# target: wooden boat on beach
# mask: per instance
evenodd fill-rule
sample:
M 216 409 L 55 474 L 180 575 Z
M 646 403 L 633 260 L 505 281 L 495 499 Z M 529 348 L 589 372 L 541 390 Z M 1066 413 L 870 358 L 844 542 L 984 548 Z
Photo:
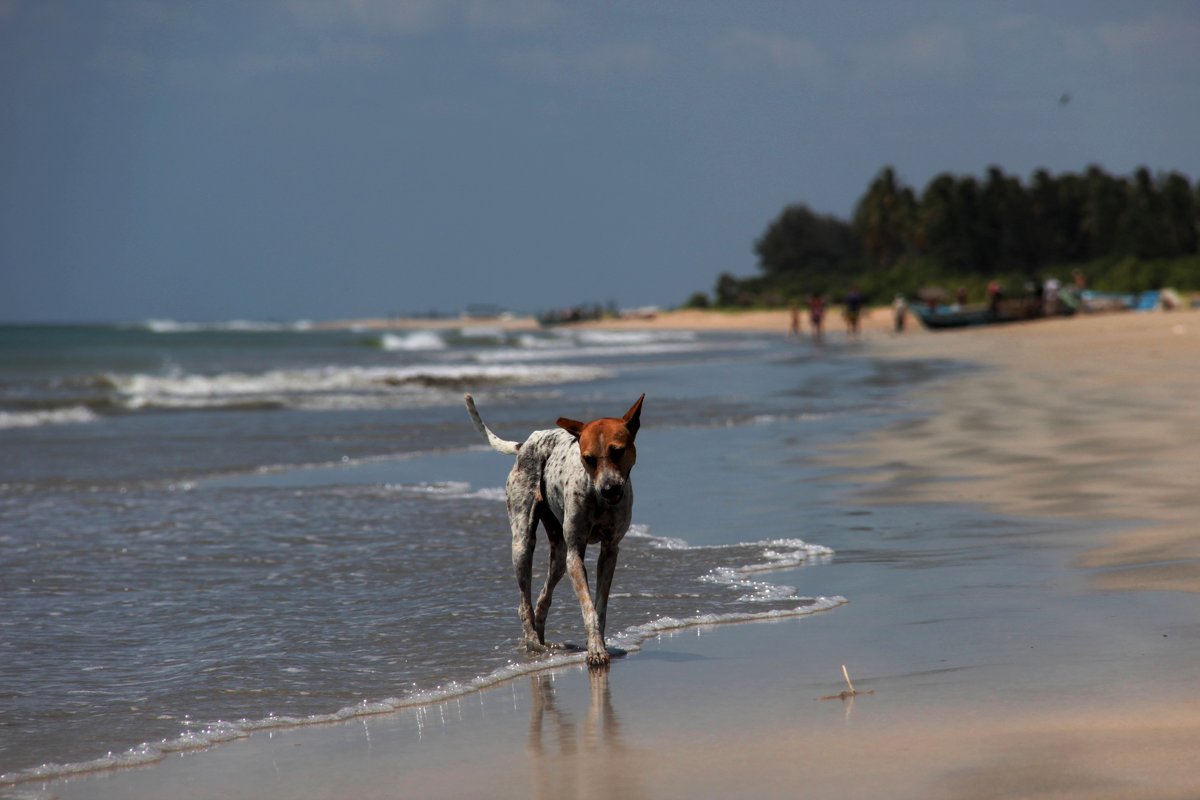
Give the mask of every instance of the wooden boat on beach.
M 1002 300 L 994 307 L 983 305 L 960 306 L 956 305 L 914 305 L 910 310 L 929 330 L 937 330 L 1032 320 L 1052 316 L 1068 316 L 1076 312 L 1074 304 L 1060 300 L 1052 313 L 1047 314 L 1041 297 Z
M 1152 310 L 1159 306 L 1161 293 L 1157 291 L 1147 291 L 1126 293 L 1101 292 L 1086 290 L 1081 295 L 1081 302 L 1084 310 L 1091 312 L 1099 311 Z

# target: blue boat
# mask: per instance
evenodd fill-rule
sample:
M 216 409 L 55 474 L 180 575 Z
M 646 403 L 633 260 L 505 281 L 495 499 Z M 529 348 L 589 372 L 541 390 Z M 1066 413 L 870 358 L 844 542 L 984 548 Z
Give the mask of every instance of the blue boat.
M 910 309 L 926 328 L 934 330 L 998 324 L 1043 318 L 1047 316 L 1068 316 L 1076 312 L 1075 306 L 1061 297 L 1053 314 L 1047 314 L 1039 297 L 1001 300 L 994 308 L 988 306 L 928 305 L 915 305 Z

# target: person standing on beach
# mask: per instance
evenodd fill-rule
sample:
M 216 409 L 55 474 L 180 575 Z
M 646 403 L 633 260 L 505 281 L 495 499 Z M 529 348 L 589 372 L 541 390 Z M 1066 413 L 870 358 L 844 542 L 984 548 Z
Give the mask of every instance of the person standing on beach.
M 823 340 L 823 332 L 822 328 L 825 305 L 822 295 L 818 292 L 814 292 L 811 296 L 809 302 L 809 308 L 810 322 L 812 329 L 814 342 L 820 344 Z
M 1060 281 L 1055 277 L 1051 276 L 1046 278 L 1044 282 L 1042 295 L 1043 299 L 1043 308 L 1045 316 L 1052 316 L 1057 315 L 1059 308 L 1059 293 L 1061 286 Z
M 802 335 L 801 316 L 801 312 L 799 303 L 793 303 L 790 310 L 790 319 L 789 336 L 794 336 L 798 338 Z
M 908 307 L 903 294 L 897 292 L 892 303 L 892 307 L 894 326 L 894 333 L 899 334 L 904 332 Z
M 860 331 L 860 319 L 862 311 L 863 299 L 860 291 L 857 287 L 853 287 L 847 295 L 845 303 L 845 317 L 847 325 L 847 333 L 849 338 L 858 340 Z
M 998 280 L 994 279 L 989 282 L 987 289 L 987 298 L 989 315 L 994 318 L 998 316 L 999 306 L 1004 294 L 1003 286 Z

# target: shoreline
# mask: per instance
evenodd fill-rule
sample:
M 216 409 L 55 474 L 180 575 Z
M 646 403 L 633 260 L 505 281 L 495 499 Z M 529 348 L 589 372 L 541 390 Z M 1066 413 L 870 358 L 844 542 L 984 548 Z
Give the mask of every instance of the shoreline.
M 927 637 L 948 622 L 915 616 L 895 630 L 896 599 L 877 587 L 857 586 L 844 608 L 787 623 L 706 628 L 654 638 L 602 677 L 568 666 L 435 704 L 319 727 L 265 732 L 215 749 L 169 757 L 151 768 L 85 775 L 48 786 L 62 797 L 245 796 L 272 794 L 305 798 L 419 796 L 580 796 L 685 797 L 745 791 L 768 797 L 810 796 L 1168 798 L 1190 796 L 1200 777 L 1190 757 L 1200 726 L 1200 705 L 1187 699 L 1197 676 L 1190 595 L 1200 587 L 1200 534 L 1188 526 L 1199 509 L 1189 481 L 1196 462 L 1193 359 L 1200 350 L 1200 312 L 1107 315 L 929 334 L 880 335 L 885 326 L 864 327 L 867 358 L 944 359 L 981 366 L 918 390 L 914 401 L 925 413 L 819 457 L 846 473 L 856 503 L 907 509 L 917 533 L 922 505 L 952 503 L 1037 519 L 1067 520 L 1061 527 L 997 528 L 997 547 L 1018 555 L 1009 592 L 1032 580 L 1051 604 L 1031 617 L 1013 611 L 956 625 L 948 608 L 950 640 Z M 786 335 L 787 311 L 702 326 L 694 314 L 662 320 L 589 323 L 588 328 L 771 330 Z M 842 689 L 838 663 L 848 663 L 857 687 L 877 694 L 845 701 L 816 702 Z M 856 574 L 851 554 L 840 577 L 826 568 L 805 574 L 806 585 Z M 905 663 L 903 636 L 926 637 Z M 1022 573 L 1027 564 L 1049 564 L 1043 577 Z
M 1080 556 L 1079 567 L 1109 572 L 1092 576 L 1095 585 L 1110 589 L 1200 592 L 1200 533 L 1188 524 L 1200 516 L 1200 503 L 1192 498 L 1192 485 L 1178 468 L 1195 456 L 1184 432 L 1200 429 L 1200 413 L 1188 400 L 1200 395 L 1200 381 L 1191 367 L 1200 353 L 1200 310 L 1099 313 L 1005 325 L 930 332 L 911 316 L 904 334 L 892 334 L 890 308 L 870 308 L 862 318 L 862 334 L 878 355 L 888 358 L 937 357 L 988 366 L 991 376 L 956 376 L 937 388 L 920 391 L 921 401 L 939 407 L 927 423 L 908 433 L 887 432 L 847 449 L 862 451 L 861 457 L 835 461 L 874 472 L 867 480 L 883 485 L 886 497 L 907 502 L 970 502 L 1033 516 L 1120 519 L 1133 529 Z M 787 310 L 727 312 L 689 310 L 666 312 L 658 320 L 606 320 L 582 325 L 601 329 L 688 330 L 786 333 L 790 319 Z M 1023 395 L 1077 385 L 1077 390 L 1053 398 L 1063 424 L 1052 432 L 1030 414 L 1009 423 L 1015 437 L 1023 426 L 1043 428 L 1012 454 L 1002 429 L 981 432 L 965 418 L 985 413 L 1015 416 Z M 1083 465 L 1095 474 L 1086 479 L 1098 485 L 1071 487 L 1096 498 L 1087 509 L 1072 508 L 1045 492 L 1041 475 L 1030 479 L 1005 467 L 1020 459 L 1049 461 L 1053 471 L 1070 472 Z M 895 450 L 920 454 L 922 472 L 932 463 L 938 476 L 917 490 L 908 489 L 905 469 L 913 471 L 911 460 L 889 473 L 874 469 Z M 955 413 L 952 404 L 979 390 L 1009 401 Z M 1087 410 L 1096 406 L 1160 412 L 1158 417 L 1113 419 Z M 1149 451 L 1155 456 L 1137 465 L 1139 481 L 1127 483 L 1115 469 Z M 1085 453 L 1081 465 L 1068 455 L 1082 441 L 1105 453 L 1097 462 L 1094 452 Z M 845 338 L 836 313 L 826 335 Z M 1135 401 L 1121 395 L 1134 387 L 1139 395 Z M 965 474 L 975 478 L 968 486 L 958 482 Z M 947 386 L 950 400 L 935 397 Z M 976 482 L 991 482 L 993 486 L 983 491 Z M 1006 462 L 996 467 L 989 459 Z
M 653 316 L 640 316 L 580 321 L 544 328 L 534 316 L 520 315 L 499 317 L 373 318 L 334 320 L 312 323 L 315 330 L 361 329 L 366 330 L 452 330 L 466 328 L 495 328 L 508 331 L 593 329 L 614 330 L 669 330 L 720 331 L 749 333 L 776 332 L 786 335 L 790 324 L 790 312 L 786 310 L 761 310 L 729 311 L 682 309 L 656 312 Z M 863 309 L 862 332 L 891 332 L 891 310 L 885 307 Z M 844 327 L 838 306 L 833 306 L 827 314 L 826 332 L 841 333 Z M 908 331 L 922 333 L 919 321 L 909 315 Z M 806 314 L 803 320 L 803 336 L 807 337 L 811 331 Z

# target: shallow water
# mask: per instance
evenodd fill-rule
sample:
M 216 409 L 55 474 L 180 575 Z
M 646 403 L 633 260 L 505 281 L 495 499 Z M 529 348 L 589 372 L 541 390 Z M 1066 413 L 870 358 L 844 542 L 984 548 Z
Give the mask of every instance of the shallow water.
M 136 763 L 254 729 L 345 716 L 441 697 L 581 656 L 572 650 L 538 658 L 520 652 L 502 487 L 510 461 L 483 446 L 461 407 L 461 392 L 472 391 L 488 424 L 506 438 L 519 438 L 563 415 L 584 418 L 621 414 L 642 391 L 647 394 L 636 470 L 635 528 L 623 544 L 609 620 L 610 645 L 630 650 L 661 629 L 698 622 L 794 615 L 837 606 L 843 592 L 832 586 L 815 598 L 800 578 L 839 557 L 822 543 L 824 520 L 812 514 L 830 471 L 807 460 L 821 448 L 907 413 L 903 395 L 913 384 L 945 373 L 952 364 L 877 362 L 858 346 L 820 348 L 769 336 L 605 333 L 563 330 L 516 334 L 480 327 L 450 332 L 324 332 L 297 326 L 228 325 L 205 328 L 160 322 L 126 328 L 0 328 L 0 605 L 0 772 L 5 782 L 117 763 Z M 566 583 L 559 590 L 547 630 L 551 639 L 582 642 L 578 606 Z

